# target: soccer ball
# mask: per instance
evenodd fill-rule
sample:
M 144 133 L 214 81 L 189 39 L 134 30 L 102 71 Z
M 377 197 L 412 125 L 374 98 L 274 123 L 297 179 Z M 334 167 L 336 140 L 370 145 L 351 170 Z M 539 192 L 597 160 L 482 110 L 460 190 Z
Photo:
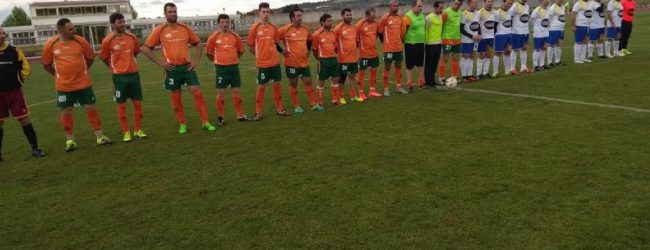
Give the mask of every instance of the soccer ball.
M 457 85 L 457 81 L 455 77 L 452 77 L 448 78 L 445 82 L 445 86 L 451 88 L 455 88 Z

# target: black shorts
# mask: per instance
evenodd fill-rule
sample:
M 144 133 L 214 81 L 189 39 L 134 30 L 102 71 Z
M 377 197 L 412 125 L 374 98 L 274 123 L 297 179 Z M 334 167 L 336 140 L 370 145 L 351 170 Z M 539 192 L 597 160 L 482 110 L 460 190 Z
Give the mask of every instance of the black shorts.
M 415 66 L 421 67 L 424 65 L 425 49 L 424 43 L 420 43 L 422 44 L 405 44 L 405 57 L 406 67 L 407 69 L 411 69 Z

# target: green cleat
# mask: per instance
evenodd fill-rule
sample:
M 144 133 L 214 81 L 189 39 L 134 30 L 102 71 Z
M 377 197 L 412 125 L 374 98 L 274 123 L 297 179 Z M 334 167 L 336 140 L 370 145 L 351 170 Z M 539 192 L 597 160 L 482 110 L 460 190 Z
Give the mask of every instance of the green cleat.
M 65 152 L 71 152 L 75 150 L 77 146 L 75 141 L 71 139 L 67 140 L 66 143 Z
M 339 104 L 342 105 L 346 105 L 347 103 L 345 98 L 343 97 L 342 96 L 339 100 Z
M 212 131 L 216 131 L 216 127 L 215 127 L 211 124 L 208 122 L 207 122 L 203 124 L 202 127 L 204 130 L 212 132 Z
M 130 142 L 132 141 L 132 137 L 130 131 L 128 131 L 124 133 L 123 136 L 123 142 Z
M 97 138 L 96 143 L 97 141 L 97 145 L 108 145 L 112 144 L 112 141 L 107 136 L 103 135 L 102 136 Z
M 351 99 L 353 100 L 351 101 L 356 102 L 362 102 L 365 100 L 357 96 Z
M 145 132 L 141 129 L 136 131 L 132 134 L 136 137 L 139 138 L 145 138 L 147 137 L 147 133 L 146 135 Z
M 187 132 L 187 125 L 185 124 L 180 124 L 178 132 L 181 134 L 186 134 Z
M 621 51 L 626 54 L 627 55 L 629 55 L 633 53 L 629 51 L 630 50 L 624 49 Z
M 301 107 L 297 107 L 294 109 L 294 113 L 304 113 L 304 111 Z
M 321 112 L 325 110 L 324 109 L 323 107 L 319 105 L 314 105 L 316 106 L 312 106 L 311 109 L 313 111 Z

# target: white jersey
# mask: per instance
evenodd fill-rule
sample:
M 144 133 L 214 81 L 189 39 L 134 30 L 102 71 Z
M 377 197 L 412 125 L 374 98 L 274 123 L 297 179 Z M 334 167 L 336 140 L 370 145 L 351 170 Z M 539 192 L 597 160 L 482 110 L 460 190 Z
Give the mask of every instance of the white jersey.
M 497 12 L 493 9 L 489 11 L 482 7 L 479 11 L 480 20 L 481 28 L 481 37 L 484 39 L 494 38 L 495 36 L 495 27 L 496 23 L 494 13 Z
M 618 1 L 614 0 L 612 0 L 608 3 L 607 7 L 607 11 L 611 14 L 613 20 L 616 27 L 621 27 L 621 23 L 623 15 L 623 10 L 622 3 Z M 606 26 L 611 27 L 611 24 L 609 24 L 610 20 L 606 18 L 608 25 Z
M 504 9 L 500 8 L 494 12 L 494 16 L 495 20 L 498 24 L 497 23 L 497 28 L 496 35 L 508 35 L 512 34 L 512 19 L 510 15 L 507 10 L 502 10 Z
M 462 14 L 461 15 L 461 22 L 464 26 L 464 30 L 468 33 L 472 35 L 479 35 L 480 25 L 480 16 L 478 11 L 474 11 L 464 10 Z M 461 34 L 462 37 L 461 42 L 464 43 L 474 43 L 474 40 L 471 38 Z
M 590 25 L 590 29 L 595 29 L 604 28 L 605 22 L 605 5 L 595 1 L 591 1 L 592 9 L 594 13 L 592 17 Z
M 537 6 L 531 15 L 531 20 L 532 18 L 534 26 L 533 29 L 533 37 L 537 38 L 541 38 L 548 37 L 549 35 L 550 20 L 549 17 L 549 11 L 541 6 Z
M 513 26 L 513 34 L 523 34 L 527 35 L 530 31 L 529 22 L 530 17 L 529 12 L 530 8 L 528 4 L 522 4 L 518 2 L 515 2 L 510 9 L 509 13 L 512 18 Z
M 566 14 L 564 5 L 560 6 L 554 3 L 549 9 L 549 17 L 551 20 L 550 30 L 559 31 L 563 31 L 565 28 L 565 21 L 566 19 L 565 14 Z
M 576 19 L 575 22 L 576 26 L 580 26 L 587 27 L 590 25 L 591 19 L 594 13 L 593 12 L 591 2 L 580 0 L 573 5 L 572 11 L 574 14 Z

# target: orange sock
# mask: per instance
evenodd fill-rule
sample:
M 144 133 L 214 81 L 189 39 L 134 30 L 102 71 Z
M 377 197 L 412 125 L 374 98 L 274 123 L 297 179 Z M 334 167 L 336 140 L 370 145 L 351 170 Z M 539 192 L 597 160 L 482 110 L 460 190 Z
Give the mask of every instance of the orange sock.
M 257 114 L 261 114 L 262 112 L 264 100 L 265 92 L 265 87 L 260 87 L 258 86 L 256 94 L 256 112 Z
M 446 60 L 441 60 L 440 63 L 438 71 L 439 77 L 445 78 L 446 72 Z
M 331 88 L 332 96 L 332 101 L 338 101 L 340 99 L 339 94 L 339 88 L 340 88 L 339 84 L 332 84 Z
M 223 95 L 221 95 L 217 94 L 216 101 L 216 105 L 219 118 L 220 117 L 224 117 L 224 99 Z
M 117 114 L 120 127 L 123 133 L 129 131 L 129 128 L 127 116 L 127 110 L 126 103 L 124 102 L 122 103 L 118 103 L 118 107 Z
M 195 107 L 199 113 L 203 125 L 209 121 L 208 118 L 206 103 L 204 98 L 200 89 L 196 89 L 196 90 L 192 92 Z
M 384 88 L 384 89 L 388 89 L 389 87 L 389 72 L 388 70 L 384 70 L 383 76 Z
M 298 91 L 296 87 L 292 86 L 290 86 L 290 94 L 294 108 L 296 108 L 300 106 L 298 98 Z
M 244 115 L 243 112 L 241 96 L 237 95 L 233 95 L 233 103 L 238 117 L 242 117 Z
M 370 88 L 374 90 L 375 88 L 377 77 L 377 70 L 376 68 L 372 68 L 370 71 L 370 78 L 369 82 Z
M 72 113 L 62 113 L 61 118 L 61 123 L 63 127 L 64 133 L 66 135 L 71 135 L 73 134 L 74 122 Z
M 365 74 L 365 70 L 360 70 L 358 74 L 357 82 L 358 88 L 360 93 L 363 93 L 364 87 Z
M 273 84 L 273 92 L 274 100 L 277 112 L 283 111 L 284 109 L 282 101 L 281 92 L 281 87 L 279 83 L 275 83 L 277 84 Z
M 95 131 L 100 130 L 101 130 L 101 122 L 97 110 L 93 109 L 94 110 L 90 110 L 86 111 L 87 119 L 88 117 L 89 122 Z
M 306 85 L 305 87 L 305 91 L 307 95 L 309 100 L 310 106 L 315 106 L 316 104 L 316 102 L 314 96 L 313 89 L 312 85 Z
M 356 96 L 355 90 L 354 89 L 352 85 L 351 86 L 350 84 L 349 89 L 350 98 L 355 98 Z
M 339 84 L 338 93 L 338 97 L 341 98 L 345 98 L 345 93 L 344 95 L 345 88 L 345 84 Z
M 181 97 L 181 92 L 180 90 L 178 91 L 172 91 L 171 94 L 173 110 L 174 110 L 177 120 L 180 124 L 185 124 L 184 111 L 184 109 Z
M 319 86 L 317 86 L 317 97 L 318 101 L 317 99 L 318 104 L 322 106 L 323 104 L 323 87 Z
M 402 76 L 401 67 L 400 68 L 396 67 L 395 68 L 396 85 L 398 88 L 401 87 L 402 80 Z
M 142 106 L 142 101 L 140 100 L 132 100 L 132 103 L 134 107 L 134 131 L 136 131 L 141 130 L 142 120 L 143 115 Z
M 453 59 L 452 57 L 452 71 L 451 75 L 454 77 L 458 77 L 459 69 L 459 60 L 457 59 Z

